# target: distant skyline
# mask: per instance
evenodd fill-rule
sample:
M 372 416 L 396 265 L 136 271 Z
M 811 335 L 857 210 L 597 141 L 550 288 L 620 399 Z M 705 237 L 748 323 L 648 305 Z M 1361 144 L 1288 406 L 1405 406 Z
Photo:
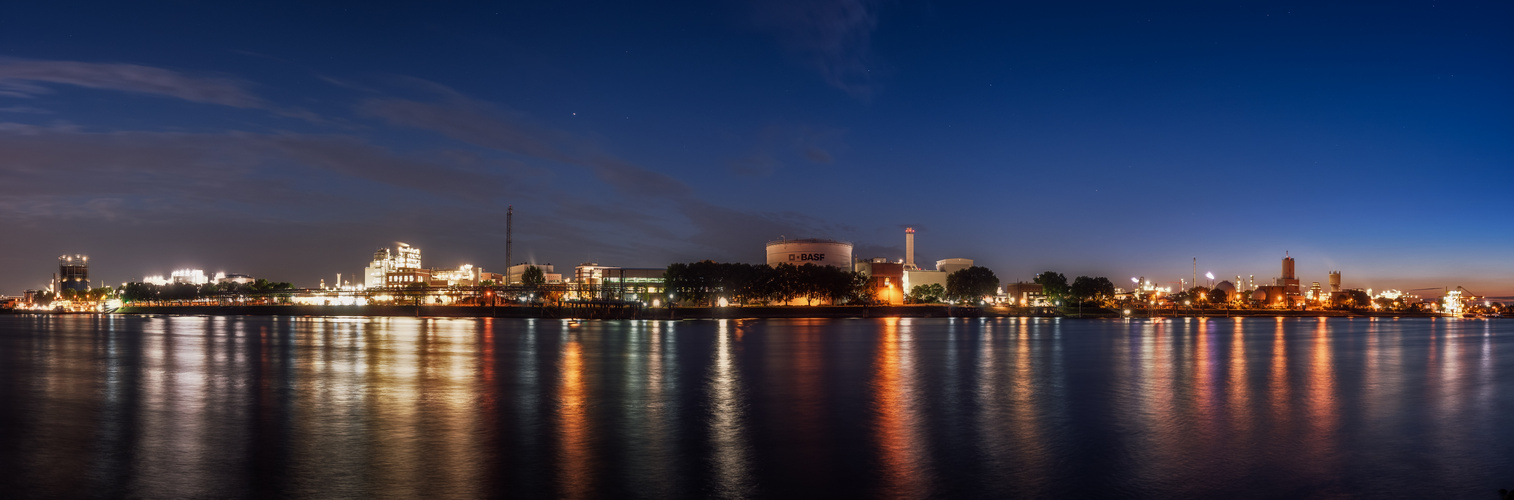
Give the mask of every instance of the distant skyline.
M 1495 2 L 1314 3 L 1113 5 L 950 5 L 918 2 L 733 0 L 723 2 L 488 4 L 151 4 L 20 2 L 0 6 L 0 294 L 46 285 L 60 254 L 88 254 L 93 283 L 114 285 L 185 267 L 241 273 L 307 286 L 361 270 L 376 249 L 400 240 L 422 248 L 427 267 L 475 266 L 504 270 L 504 207 L 515 205 L 514 260 L 647 267 L 699 260 L 763 262 L 763 243 L 784 236 L 854 241 L 857 257 L 903 258 L 903 227 L 915 227 L 917 262 L 969 257 L 1011 283 L 1045 272 L 1167 282 L 1190 276 L 1192 259 L 1219 281 L 1249 274 L 1270 282 L 1289 251 L 1305 287 L 1338 269 L 1350 289 L 1464 287 L 1489 296 L 1514 296 L 1514 29 L 1514 4 Z

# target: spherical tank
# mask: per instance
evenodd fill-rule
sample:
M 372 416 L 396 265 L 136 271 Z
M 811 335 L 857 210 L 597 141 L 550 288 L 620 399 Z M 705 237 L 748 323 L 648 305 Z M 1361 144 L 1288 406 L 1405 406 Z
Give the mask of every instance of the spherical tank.
M 852 268 L 852 244 L 833 240 L 815 239 L 798 239 L 796 240 L 780 240 L 767 243 L 767 265 L 776 267 L 781 264 L 789 264 L 800 266 L 805 264 L 826 265 L 848 270 Z
M 1233 297 L 1237 290 L 1235 285 L 1228 281 L 1221 281 L 1214 286 L 1214 289 L 1223 291 L 1227 293 L 1227 295 Z

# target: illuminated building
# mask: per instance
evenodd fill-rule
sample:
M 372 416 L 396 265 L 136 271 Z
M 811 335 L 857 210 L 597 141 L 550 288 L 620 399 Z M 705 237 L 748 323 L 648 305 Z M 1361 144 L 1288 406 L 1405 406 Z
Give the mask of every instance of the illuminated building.
M 1448 291 L 1442 300 L 1442 312 L 1453 315 L 1459 315 L 1469 312 L 1469 308 L 1480 302 L 1484 301 L 1484 297 L 1475 295 L 1463 287 L 1458 286 L 1456 289 Z
M 664 290 L 666 268 L 625 268 L 610 266 L 603 266 L 592 262 L 576 266 L 573 281 L 577 286 L 578 299 L 593 299 L 597 298 L 627 300 L 644 300 L 648 297 L 659 296 Z
M 1271 307 L 1291 307 L 1294 296 L 1287 293 L 1287 289 L 1283 286 L 1275 285 L 1264 285 L 1257 288 L 1251 292 L 1251 299 L 1260 305 Z
M 161 275 L 144 276 L 142 283 L 164 286 L 172 284 L 177 284 L 202 285 L 210 282 L 210 278 L 206 276 L 203 270 L 197 269 L 180 269 L 171 272 L 167 278 Z
M 1282 287 L 1285 294 L 1292 297 L 1301 295 L 1300 285 L 1300 281 L 1295 274 L 1295 261 L 1285 251 L 1285 257 L 1282 261 L 1282 277 L 1276 280 L 1276 285 Z
M 370 265 L 365 268 L 364 286 L 368 288 L 377 288 L 385 285 L 387 273 L 393 271 L 393 260 L 391 252 L 386 248 L 382 248 L 375 252 Z
M 415 283 L 421 283 L 429 286 L 431 283 L 431 271 L 428 269 L 410 269 L 389 272 L 385 274 L 384 286 L 395 286 L 399 287 L 408 286 Z
M 1320 301 L 1324 299 L 1322 288 L 1320 282 L 1312 282 L 1308 295 L 1309 300 L 1314 301 Z
M 58 290 L 88 291 L 90 287 L 88 276 L 88 257 L 81 254 L 65 255 L 59 257 L 59 275 Z
M 1335 293 L 1341 290 L 1341 271 L 1330 271 L 1328 281 L 1331 293 Z
M 1017 282 L 1013 284 L 1005 284 L 1002 288 L 1005 299 L 1010 305 L 1017 306 L 1039 306 L 1046 305 L 1043 286 L 1036 283 Z
M 1463 308 L 1463 303 L 1462 290 L 1449 290 L 1444 297 L 1442 303 L 1442 311 L 1448 314 L 1457 315 L 1462 314 Z
M 903 282 L 905 293 L 908 294 L 914 287 L 935 284 L 945 288 L 947 279 L 947 273 L 939 270 L 908 269 L 904 271 Z
M 1145 277 L 1132 278 L 1132 282 L 1136 285 L 1132 293 L 1138 298 L 1153 298 L 1172 293 L 1172 288 L 1158 286 L 1156 282 L 1147 280 Z
M 442 270 L 434 269 L 430 270 L 430 279 L 429 284 L 432 286 L 473 286 L 483 281 L 481 276 L 489 273 L 484 273 L 482 268 L 476 268 L 470 264 L 465 264 L 454 270 Z
M 908 264 L 900 262 L 889 263 L 885 258 L 875 258 L 870 260 L 857 262 L 854 266 L 857 272 L 862 274 L 868 278 L 868 286 L 873 292 L 875 297 L 879 302 L 891 305 L 898 305 L 903 303 L 904 295 L 908 293 L 904 288 L 904 277 Z
M 364 287 L 374 288 L 388 286 L 401 286 L 416 282 L 429 283 L 430 279 L 429 273 L 422 273 L 420 249 L 398 241 L 395 249 L 392 253 L 389 248 L 382 248 L 376 251 L 370 264 L 365 270 Z
M 903 275 L 900 280 L 902 293 L 906 295 L 917 286 L 935 284 L 945 288 L 948 276 L 953 272 L 972 267 L 974 263 L 973 259 L 957 258 L 949 258 L 936 261 L 935 270 L 927 270 L 918 268 L 915 264 L 914 245 L 914 230 L 906 227 L 906 256 L 903 263 Z M 850 254 L 850 247 L 848 243 L 846 251 Z
M 949 275 L 954 272 L 966 269 L 974 266 L 974 260 L 962 258 L 950 258 L 936 261 L 936 269 Z
M 507 269 L 507 277 L 508 283 L 517 284 L 522 283 L 522 278 L 526 269 L 533 266 L 539 268 L 544 273 L 545 283 L 551 284 L 560 283 L 563 281 L 561 274 L 555 273 L 553 265 L 549 263 L 545 264 L 525 263 L 511 266 Z

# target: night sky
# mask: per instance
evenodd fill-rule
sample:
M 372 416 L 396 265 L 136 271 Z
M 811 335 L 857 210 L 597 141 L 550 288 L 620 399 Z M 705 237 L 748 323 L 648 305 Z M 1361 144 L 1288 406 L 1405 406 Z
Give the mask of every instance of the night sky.
M 61 253 L 88 253 L 97 287 L 187 267 L 245 273 L 304 286 L 360 272 L 376 249 L 400 240 L 421 247 L 428 268 L 470 263 L 503 272 L 506 205 L 515 206 L 515 261 L 652 267 L 699 259 L 763 263 L 763 243 L 776 238 L 822 237 L 856 242 L 858 257 L 903 258 L 903 227 L 917 228 L 917 261 L 969 257 L 1011 282 L 1042 272 L 1172 281 L 1189 276 L 1196 256 L 1200 275 L 1276 277 L 1285 251 L 1295 257 L 1304 286 L 1339 268 L 1346 287 L 1410 289 L 1461 285 L 1485 295 L 1514 295 L 1514 3 L 1437 1 L 1333 3 L 992 3 L 750 0 L 676 3 L 620 2 L 405 3 L 17 2 L 0 3 L 0 294 L 45 286 Z

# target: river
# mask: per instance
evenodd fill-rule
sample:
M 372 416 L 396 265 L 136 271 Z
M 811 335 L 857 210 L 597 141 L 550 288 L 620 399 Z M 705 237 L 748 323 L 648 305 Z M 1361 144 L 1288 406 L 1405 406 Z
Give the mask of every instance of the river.
M 0 320 L 0 496 L 31 498 L 124 497 L 165 498 L 469 498 L 938 497 L 1147 498 L 1355 496 L 1489 498 L 1514 482 L 1514 321 L 1429 318 L 1306 318 L 1077 320 L 1048 318 L 586 321 L 472 318 L 372 318 L 19 315 Z

